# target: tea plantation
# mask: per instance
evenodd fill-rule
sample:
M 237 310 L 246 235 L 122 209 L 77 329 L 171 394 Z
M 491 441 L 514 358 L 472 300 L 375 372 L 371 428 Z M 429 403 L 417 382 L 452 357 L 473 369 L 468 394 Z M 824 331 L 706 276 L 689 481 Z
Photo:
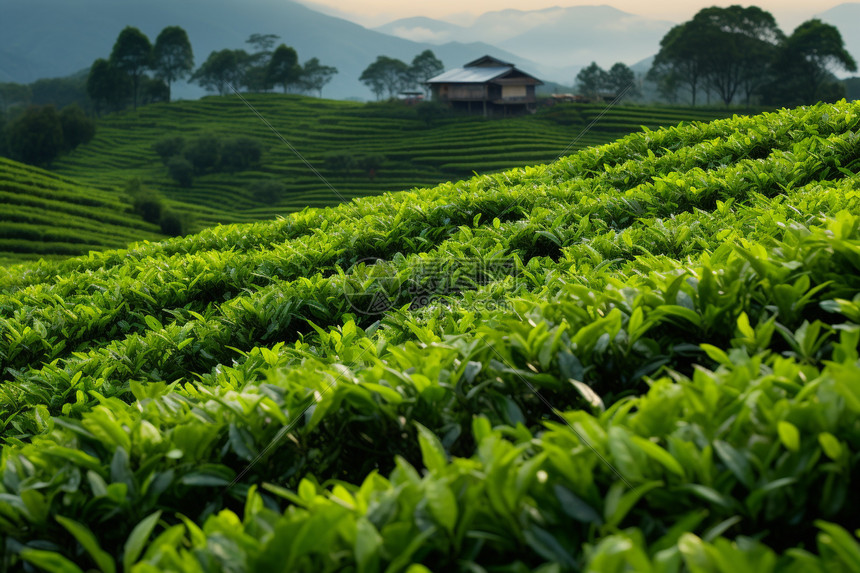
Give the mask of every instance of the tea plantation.
M 0 264 L 35 257 L 63 257 L 84 254 L 90 251 L 123 247 L 132 241 L 164 239 L 157 226 L 145 222 L 139 217 L 130 213 L 129 206 L 121 202 L 117 194 L 84 187 L 73 181 L 42 170 L 0 158 Z
M 844 102 L 641 132 L 541 165 L 294 213 L 280 220 L 219 227 L 192 236 L 7 270 L 0 278 L 0 526 L 6 570 L 85 571 L 482 571 L 807 572 L 857 571 L 860 555 L 857 472 L 860 458 L 860 134 L 860 104 Z
M 194 231 L 219 223 L 251 222 L 314 206 L 332 206 L 352 198 L 433 185 L 486 172 L 556 160 L 574 138 L 602 112 L 600 120 L 577 141 L 575 148 L 606 143 L 645 126 L 653 128 L 695 120 L 710 120 L 731 115 L 727 111 L 630 106 L 616 106 L 607 111 L 604 105 L 564 105 L 534 116 L 488 121 L 480 117 L 439 117 L 428 125 L 413 108 L 400 104 L 374 103 L 368 104 L 275 94 L 214 97 L 154 105 L 107 116 L 99 122 L 96 139 L 55 163 L 55 170 L 85 184 L 108 190 L 122 189 L 131 177 L 138 177 L 177 204 L 174 208 L 192 217 Z M 234 137 L 239 134 L 263 144 L 262 162 L 248 169 L 226 170 L 196 175 L 189 189 L 176 184 L 152 147 L 165 138 Z M 359 160 L 373 155 L 383 160 L 373 173 L 359 165 L 336 171 L 325 163 L 330 154 L 343 154 Z M 262 122 L 255 110 L 334 187 L 330 188 Z M 254 192 L 255 183 L 273 181 L 284 188 L 273 196 L 260 197 Z

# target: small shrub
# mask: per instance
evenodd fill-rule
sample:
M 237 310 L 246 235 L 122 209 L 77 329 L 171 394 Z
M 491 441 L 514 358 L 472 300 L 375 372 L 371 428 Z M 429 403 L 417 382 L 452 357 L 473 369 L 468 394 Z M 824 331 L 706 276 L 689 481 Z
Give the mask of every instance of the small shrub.
M 60 112 L 59 117 L 63 134 L 64 148 L 67 151 L 74 149 L 80 145 L 88 142 L 92 140 L 96 131 L 96 126 L 94 121 L 86 116 L 83 110 L 79 107 L 77 103 L 64 107 Z
M 240 171 L 259 164 L 262 156 L 262 144 L 255 139 L 244 137 L 237 137 L 224 140 L 221 146 L 221 170 L 232 171 Z
M 185 146 L 185 141 L 183 137 L 179 136 L 175 136 L 164 138 L 152 145 L 153 151 L 160 157 L 162 162 L 166 165 L 170 159 L 176 156 L 181 155 Z
M 184 153 L 185 158 L 193 165 L 196 174 L 200 174 L 216 170 L 219 165 L 221 154 L 221 142 L 219 138 L 212 134 L 204 134 L 197 137 L 187 144 Z
M 273 179 L 254 181 L 248 188 L 255 200 L 260 202 L 269 204 L 277 202 L 283 195 L 286 191 L 286 186 L 280 181 Z
M 357 158 L 356 162 L 362 170 L 366 172 L 371 179 L 374 179 L 378 171 L 382 166 L 387 157 L 381 154 L 369 154 Z
M 159 222 L 162 233 L 172 236 L 178 236 L 186 234 L 188 231 L 188 221 L 187 217 L 169 208 L 165 208 L 162 213 Z
M 168 174 L 183 188 L 189 188 L 193 185 L 194 171 L 194 166 L 187 159 L 177 156 L 173 156 L 167 163 Z
M 8 141 L 8 148 L 13 158 L 32 165 L 49 166 L 54 159 L 59 156 L 64 147 L 63 130 L 59 115 L 51 104 L 46 106 L 30 106 L 23 115 L 12 121 L 6 129 Z
M 145 221 L 157 224 L 160 222 L 164 209 L 164 203 L 162 197 L 155 191 L 144 187 L 139 179 L 135 179 L 127 184 L 125 191 L 130 198 L 134 212 L 141 216 Z
M 423 121 L 428 127 L 431 126 L 439 120 L 449 115 L 450 111 L 448 107 L 441 103 L 428 101 L 419 104 L 414 108 L 419 119 Z
M 327 170 L 338 173 L 348 175 L 355 166 L 356 164 L 356 159 L 351 153 L 345 152 L 331 152 L 324 157 L 324 165 Z

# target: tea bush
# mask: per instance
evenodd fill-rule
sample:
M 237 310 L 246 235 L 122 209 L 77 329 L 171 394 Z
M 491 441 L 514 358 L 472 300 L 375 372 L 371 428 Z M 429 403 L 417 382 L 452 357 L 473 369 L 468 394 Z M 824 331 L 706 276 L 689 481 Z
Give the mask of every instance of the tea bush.
M 44 262 L 0 275 L 0 436 L 0 523 L 4 567 L 62 571 L 271 571 L 852 571 L 859 559 L 856 476 L 860 457 L 860 199 L 860 104 L 843 102 L 639 133 L 542 165 L 294 213 L 278 221 L 217 227 L 195 235 L 57 262 Z

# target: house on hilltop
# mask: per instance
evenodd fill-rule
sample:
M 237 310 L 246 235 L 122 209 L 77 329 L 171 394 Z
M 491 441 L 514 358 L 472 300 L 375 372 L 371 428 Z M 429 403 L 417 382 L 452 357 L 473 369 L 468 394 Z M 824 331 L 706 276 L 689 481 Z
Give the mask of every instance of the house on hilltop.
M 542 81 L 510 64 L 487 55 L 464 65 L 463 67 L 447 71 L 424 82 L 431 88 L 433 100 L 449 104 L 452 108 L 474 112 L 482 112 L 485 117 L 512 115 L 533 111 L 536 106 L 535 89 L 537 85 L 543 85 Z

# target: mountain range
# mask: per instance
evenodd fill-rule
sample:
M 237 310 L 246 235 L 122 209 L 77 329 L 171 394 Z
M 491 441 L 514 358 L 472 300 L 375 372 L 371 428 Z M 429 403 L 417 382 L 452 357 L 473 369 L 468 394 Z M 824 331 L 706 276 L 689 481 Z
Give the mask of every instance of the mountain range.
M 0 81 L 28 83 L 40 78 L 65 76 L 88 67 L 98 57 L 108 57 L 119 33 L 127 24 L 137 27 L 153 41 L 164 26 L 179 25 L 186 30 L 193 47 L 196 65 L 200 65 L 212 50 L 246 48 L 245 40 L 253 33 L 278 34 L 281 42 L 296 48 L 301 62 L 316 56 L 323 64 L 337 67 L 339 72 L 323 92 L 326 97 L 344 99 L 353 97 L 372 98 L 372 94 L 358 79 L 362 70 L 382 54 L 408 61 L 428 47 L 450 68 L 490 53 L 528 69 L 534 69 L 533 63 L 514 54 L 483 43 L 469 40 L 436 45 L 408 40 L 374 31 L 340 18 L 331 17 L 289 0 L 253 0 L 241 3 L 229 0 L 75 0 L 2 0 L 0 24 Z M 178 97 L 198 97 L 204 93 L 199 87 L 180 83 L 173 90 Z
M 381 54 L 408 61 L 423 50 L 431 48 L 449 69 L 486 54 L 509 61 L 549 82 L 571 85 L 578 70 L 594 61 L 606 68 L 619 61 L 632 66 L 653 56 L 658 50 L 660 40 L 674 23 L 627 13 L 609 6 L 556 7 L 537 10 L 502 10 L 485 13 L 471 22 L 458 24 L 424 17 L 401 19 L 371 30 L 343 18 L 327 15 L 293 0 L 250 0 L 241 4 L 233 0 L 76 0 L 0 0 L 0 81 L 31 82 L 39 78 L 65 76 L 87 68 L 97 57 L 108 57 L 119 32 L 128 24 L 140 28 L 153 41 L 164 26 L 180 25 L 189 33 L 198 66 L 212 51 L 227 48 L 248 48 L 244 41 L 253 33 L 278 34 L 281 41 L 297 49 L 301 62 L 313 57 L 340 70 L 324 91 L 324 97 L 369 99 L 374 96 L 358 79 L 362 71 Z M 849 51 L 860 59 L 860 3 L 846 3 L 816 15 L 839 28 Z M 173 88 L 175 96 L 187 98 L 199 97 L 204 92 L 197 86 L 180 83 Z
M 674 24 L 670 22 L 638 16 L 607 6 L 576 6 L 572 7 L 557 7 L 528 11 L 510 9 L 485 13 L 467 27 L 428 18 L 411 18 L 398 20 L 375 29 L 399 37 L 440 44 L 466 38 L 490 44 L 536 62 L 538 71 L 554 80 L 570 83 L 580 68 L 594 61 L 606 68 L 619 61 L 630 65 L 654 54 L 659 48 L 659 41 Z

